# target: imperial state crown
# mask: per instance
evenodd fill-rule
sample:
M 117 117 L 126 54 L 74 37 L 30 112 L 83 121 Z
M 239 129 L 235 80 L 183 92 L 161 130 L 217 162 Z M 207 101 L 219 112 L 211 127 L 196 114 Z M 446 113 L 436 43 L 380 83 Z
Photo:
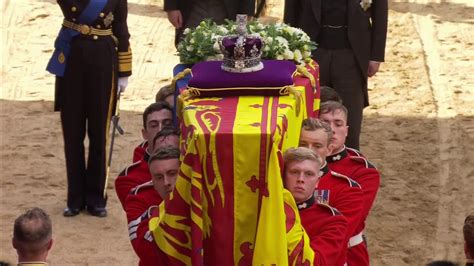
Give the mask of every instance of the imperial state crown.
M 237 14 L 237 25 L 236 34 L 223 37 L 220 41 L 220 48 L 224 56 L 223 62 L 221 68 L 225 71 L 236 73 L 245 73 L 259 71 L 264 67 L 261 61 L 261 56 L 264 44 L 262 39 L 257 35 L 247 35 L 247 15 Z

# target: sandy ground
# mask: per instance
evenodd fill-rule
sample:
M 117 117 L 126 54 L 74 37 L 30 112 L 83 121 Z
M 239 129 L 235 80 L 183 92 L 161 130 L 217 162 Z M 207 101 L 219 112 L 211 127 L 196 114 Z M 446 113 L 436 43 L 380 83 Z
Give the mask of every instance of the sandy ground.
M 362 150 L 378 167 L 383 175 L 381 188 L 366 229 L 373 265 L 422 265 L 433 259 L 447 259 L 463 262 L 462 224 L 465 216 L 474 211 L 474 15 L 473 0 L 402 0 L 390 2 L 390 17 L 386 61 L 378 75 L 370 81 L 371 106 L 366 109 L 362 140 Z M 51 265 L 134 265 L 137 260 L 129 244 L 124 215 L 120 207 L 112 185 L 116 174 L 131 161 L 133 147 L 140 142 L 141 112 L 153 99 L 156 91 L 170 80 L 172 67 L 178 62 L 173 45 L 173 30 L 167 21 L 160 0 L 129 0 L 129 23 L 134 60 L 134 74 L 122 101 L 121 122 L 127 134 L 117 138 L 109 187 L 109 218 L 99 219 L 84 214 L 72 219 L 62 217 L 62 210 L 65 205 L 66 181 L 62 137 L 58 113 L 53 113 L 54 77 L 43 70 L 52 51 L 53 42 L 61 21 L 60 10 L 55 0 L 6 0 L 1 2 L 1 43 L 0 146 L 0 260 L 15 262 L 15 253 L 10 244 L 13 219 L 28 207 L 40 206 L 52 215 L 55 243 L 49 258 Z M 272 0 L 268 15 L 278 17 L 282 14 L 282 0 Z

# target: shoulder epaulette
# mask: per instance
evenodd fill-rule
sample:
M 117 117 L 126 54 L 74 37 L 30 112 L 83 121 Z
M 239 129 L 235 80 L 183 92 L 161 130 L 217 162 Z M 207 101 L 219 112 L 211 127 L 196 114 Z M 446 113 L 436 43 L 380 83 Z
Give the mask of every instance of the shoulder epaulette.
M 334 217 L 335 216 L 342 215 L 342 213 L 340 211 L 333 207 L 327 204 L 323 203 L 317 202 L 317 205 L 321 206 L 330 211 Z
M 151 181 L 147 181 L 149 182 L 146 182 L 135 187 L 131 190 L 130 190 L 129 194 L 136 195 L 141 191 L 139 190 L 142 190 L 148 188 L 153 187 L 153 182 Z
M 353 148 L 346 147 L 346 148 L 351 156 L 354 154 L 356 156 L 366 157 L 358 150 Z
M 141 160 L 140 160 L 138 161 L 137 161 L 131 164 L 124 169 L 120 172 L 119 176 L 124 176 L 128 175 L 128 171 L 133 168 L 137 166 L 141 163 Z
M 151 205 L 147 210 L 145 210 L 143 214 L 134 220 L 133 220 L 128 223 L 129 235 L 131 241 L 137 238 L 137 231 L 138 227 L 142 221 L 144 221 L 150 218 L 152 214 L 152 211 L 153 209 L 159 207 L 155 205 Z M 145 234 L 144 238 L 152 242 L 149 238 L 150 236 L 150 234 Z
M 354 180 L 345 175 L 332 171 L 331 172 L 331 173 L 333 176 L 341 178 L 346 180 L 348 183 L 350 187 L 356 187 L 361 188 L 360 184 Z
M 365 157 L 361 156 L 350 156 L 350 158 L 351 160 L 359 162 L 365 164 L 365 167 L 368 168 L 376 168 L 373 164 L 368 161 Z

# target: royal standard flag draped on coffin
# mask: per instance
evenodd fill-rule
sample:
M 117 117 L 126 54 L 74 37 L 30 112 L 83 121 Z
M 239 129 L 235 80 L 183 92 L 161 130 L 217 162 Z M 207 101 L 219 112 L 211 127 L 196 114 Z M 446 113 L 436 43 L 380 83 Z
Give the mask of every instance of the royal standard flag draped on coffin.
M 182 110 L 182 139 L 181 143 L 182 157 L 180 170 L 175 189 L 171 195 L 160 207 L 159 217 L 153 218 L 150 223 L 150 228 L 166 265 L 312 265 L 314 253 L 309 246 L 309 241 L 300 223 L 297 207 L 290 193 L 283 189 L 282 174 L 282 152 L 288 148 L 297 146 L 302 121 L 314 112 L 312 98 L 310 108 L 306 108 L 308 95 L 304 86 L 294 86 L 298 93 L 277 97 L 247 96 L 219 98 L 198 98 L 185 100 Z

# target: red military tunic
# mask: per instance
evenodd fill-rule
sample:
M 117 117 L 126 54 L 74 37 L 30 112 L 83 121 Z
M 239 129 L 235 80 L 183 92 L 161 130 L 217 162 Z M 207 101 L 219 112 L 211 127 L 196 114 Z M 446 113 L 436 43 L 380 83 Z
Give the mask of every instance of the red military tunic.
M 137 186 L 130 191 L 126 198 L 125 204 L 125 208 L 127 219 L 129 222 L 143 214 L 143 212 L 152 206 L 158 206 L 162 202 L 162 198 L 159 196 L 158 192 L 154 189 L 152 181 L 149 181 L 144 183 Z
M 357 150 L 349 148 L 345 148 L 344 150 L 327 158 L 330 169 L 340 173 L 351 177 L 361 185 L 363 193 L 363 207 L 361 221 L 357 227 L 357 231 L 353 238 L 348 252 L 348 265 L 369 265 L 369 256 L 366 244 L 362 237 L 363 231 L 365 227 L 365 221 L 370 212 L 376 197 L 380 184 L 380 174 L 376 168 Z
M 144 156 L 148 147 L 148 143 L 146 140 L 144 141 L 134 149 L 132 160 L 133 163 L 138 161 L 142 159 Z
M 115 180 L 115 189 L 118 197 L 125 211 L 125 201 L 127 196 L 132 189 L 139 185 L 151 180 L 151 175 L 149 171 L 148 164 L 148 156 L 145 152 L 145 156 L 140 160 L 132 164 L 124 169 Z
M 363 206 L 363 194 L 360 185 L 349 177 L 330 170 L 326 163 L 321 169 L 323 174 L 315 191 L 316 200 L 321 203 L 324 203 L 334 207 L 342 213 L 346 217 L 348 224 L 346 232 L 346 243 L 348 243 L 349 239 L 356 234 L 357 228 L 360 222 Z M 336 265 L 342 265 L 346 262 L 347 248 L 341 255 Z
M 334 266 L 340 258 L 341 254 L 347 249 L 346 240 L 347 219 L 336 209 L 326 204 L 316 202 L 313 196 L 311 198 L 303 203 L 298 205 L 299 213 L 301 218 L 301 222 L 310 239 L 311 248 L 315 251 L 315 257 L 313 265 L 327 265 Z
M 154 211 L 158 206 L 162 200 L 157 191 L 153 187 L 153 183 L 150 181 L 133 188 L 126 198 L 125 207 L 127 218 L 129 235 L 132 246 L 140 260 L 139 265 L 157 265 L 159 260 L 159 253 L 152 234 L 149 230 L 148 223 L 150 219 L 154 215 Z

